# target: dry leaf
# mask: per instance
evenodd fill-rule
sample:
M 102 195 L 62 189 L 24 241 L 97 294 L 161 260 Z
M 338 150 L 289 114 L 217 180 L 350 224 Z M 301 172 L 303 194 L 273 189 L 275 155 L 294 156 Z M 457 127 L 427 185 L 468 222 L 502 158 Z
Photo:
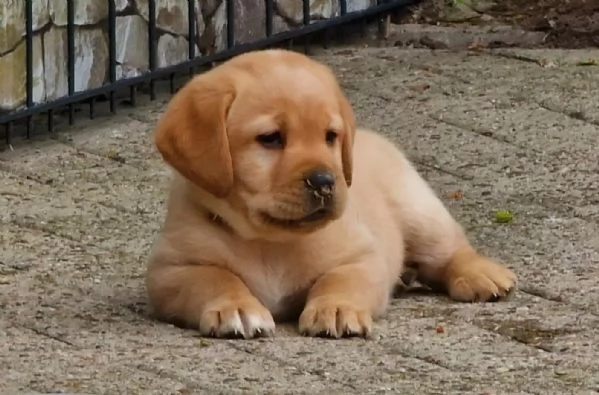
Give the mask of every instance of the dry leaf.
M 407 87 L 411 90 L 419 93 L 423 93 L 424 92 L 430 88 L 430 85 L 425 83 L 423 84 L 414 85 Z
M 480 43 L 475 41 L 475 42 L 470 43 L 467 48 L 468 50 L 475 51 L 481 51 L 487 49 L 487 45 L 483 44 L 485 43 Z
M 464 193 L 461 191 L 459 190 L 454 192 L 450 195 L 450 199 L 456 201 L 462 200 L 464 197 Z

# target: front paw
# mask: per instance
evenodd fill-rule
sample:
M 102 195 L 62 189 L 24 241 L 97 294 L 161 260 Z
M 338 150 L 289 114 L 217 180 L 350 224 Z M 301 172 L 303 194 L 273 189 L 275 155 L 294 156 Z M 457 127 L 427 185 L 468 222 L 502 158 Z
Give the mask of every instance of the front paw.
M 307 304 L 299 319 L 299 327 L 300 333 L 310 336 L 318 336 L 338 338 L 343 337 L 366 337 L 370 336 L 372 329 L 372 316 L 370 312 L 356 304 L 345 300 L 341 297 L 320 297 L 310 300 Z
M 209 304 L 201 316 L 200 321 L 200 331 L 201 335 L 222 338 L 245 338 L 245 339 L 270 336 L 274 333 L 275 325 L 272 315 L 256 298 L 246 298 L 239 300 L 227 300 Z
M 447 285 L 449 294 L 452 299 L 465 302 L 478 302 L 495 301 L 503 299 L 507 297 L 512 293 L 516 286 L 516 275 L 508 268 L 479 255 L 474 255 L 453 263 L 448 271 Z

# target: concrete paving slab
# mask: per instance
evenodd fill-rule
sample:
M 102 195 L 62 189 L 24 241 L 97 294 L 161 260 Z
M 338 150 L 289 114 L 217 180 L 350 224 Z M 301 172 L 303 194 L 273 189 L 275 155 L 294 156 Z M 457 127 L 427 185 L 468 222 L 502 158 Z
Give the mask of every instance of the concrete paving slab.
M 28 144 L 0 154 L 0 325 L 0 393 L 75 393 L 98 394 L 140 393 L 181 394 L 200 393 L 371 394 L 390 393 L 459 394 L 590 394 L 599 392 L 599 268 L 599 155 L 596 148 L 599 141 L 599 75 L 596 67 L 578 65 L 581 61 L 599 58 L 599 51 L 527 50 L 518 49 L 468 52 L 349 47 L 313 51 L 315 57 L 334 67 L 353 104 L 361 124 L 386 135 L 402 147 L 465 228 L 477 247 L 513 268 L 521 279 L 520 289 L 511 300 L 496 304 L 462 304 L 416 289 L 395 299 L 387 316 L 376 324 L 374 339 L 333 341 L 300 337 L 294 325 L 279 325 L 275 338 L 250 341 L 200 339 L 195 332 L 157 322 L 148 315 L 143 283 L 145 259 L 163 217 L 169 172 L 152 146 L 152 132 L 169 96 L 134 108 L 120 109 L 116 116 L 81 122 L 51 139 Z M 513 210 L 513 222 L 500 225 L 493 220 L 497 210 Z

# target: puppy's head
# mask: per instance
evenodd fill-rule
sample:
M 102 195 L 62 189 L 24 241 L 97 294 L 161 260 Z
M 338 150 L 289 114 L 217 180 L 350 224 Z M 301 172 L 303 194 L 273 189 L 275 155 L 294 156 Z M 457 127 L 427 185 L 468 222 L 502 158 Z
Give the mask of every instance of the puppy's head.
M 249 237 L 271 238 L 275 235 L 305 233 L 319 228 L 341 216 L 346 204 L 347 191 L 352 182 L 352 149 L 355 130 L 355 119 L 350 105 L 329 68 L 300 54 L 282 50 L 268 50 L 248 53 L 237 57 L 208 72 L 194 78 L 175 95 L 157 128 L 156 144 L 164 159 L 181 174 L 202 191 L 204 203 L 233 228 Z

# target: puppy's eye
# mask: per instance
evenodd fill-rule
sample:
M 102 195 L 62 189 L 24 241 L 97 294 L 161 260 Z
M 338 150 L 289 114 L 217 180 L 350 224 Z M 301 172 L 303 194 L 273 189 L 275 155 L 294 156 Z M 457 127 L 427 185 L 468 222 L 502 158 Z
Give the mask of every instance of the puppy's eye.
M 285 143 L 283 135 L 279 131 L 271 133 L 260 135 L 256 138 L 257 142 L 261 144 L 264 147 L 270 149 L 280 149 L 284 148 Z
M 326 134 L 326 141 L 328 145 L 333 145 L 337 139 L 338 136 L 336 132 L 332 131 L 328 131 Z

